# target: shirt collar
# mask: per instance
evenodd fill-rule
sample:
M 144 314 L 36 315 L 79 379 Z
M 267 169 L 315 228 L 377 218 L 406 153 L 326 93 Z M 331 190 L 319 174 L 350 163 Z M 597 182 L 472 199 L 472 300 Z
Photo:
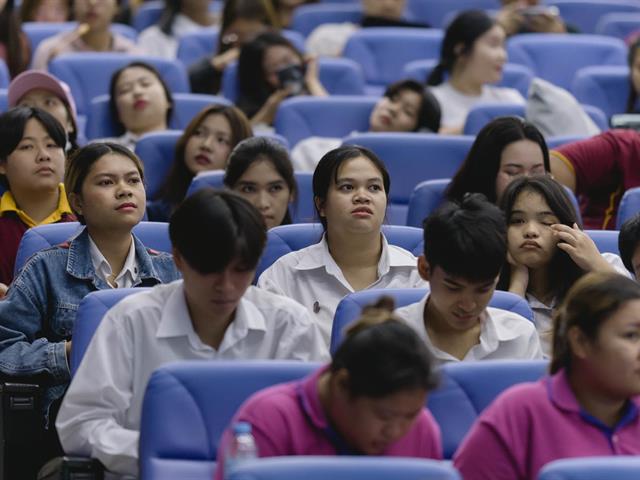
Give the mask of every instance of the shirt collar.
M 135 243 L 132 236 L 129 250 L 122 269 L 117 276 L 114 281 L 116 288 L 121 288 L 127 285 L 133 285 L 138 277 L 139 270 L 136 259 Z M 89 237 L 89 247 L 91 259 L 96 274 L 109 285 L 108 279 L 113 273 L 111 266 L 90 236 Z
M 12 211 L 16 213 L 20 220 L 30 228 L 38 225 L 54 223 L 62 220 L 63 216 L 73 214 L 67 199 L 66 192 L 62 183 L 58 187 L 58 203 L 56 209 L 47 217 L 39 223 L 37 223 L 25 212 L 18 207 L 13 196 L 9 190 L 4 193 L 0 199 L 0 216 L 7 212 Z
M 328 427 L 329 423 L 320 401 L 318 389 L 318 381 L 321 375 L 328 371 L 329 367 L 328 365 L 319 369 L 300 381 L 299 385 L 299 389 L 301 400 L 301 407 L 304 411 L 306 416 L 309 420 L 316 428 L 324 430 Z

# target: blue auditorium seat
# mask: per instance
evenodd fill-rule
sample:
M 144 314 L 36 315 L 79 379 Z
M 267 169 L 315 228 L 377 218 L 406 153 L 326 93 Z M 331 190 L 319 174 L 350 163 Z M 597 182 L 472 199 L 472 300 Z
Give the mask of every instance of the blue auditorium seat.
M 11 80 L 9 71 L 7 66 L 4 60 L 0 58 L 0 89 L 6 89 L 9 85 Z
M 307 456 L 293 456 L 291 457 L 275 457 L 260 459 L 240 465 L 229 475 L 229 480 L 298 480 L 302 477 L 306 480 L 425 480 L 461 480 L 460 474 L 450 463 L 446 462 L 426 459 L 386 457 Z
M 545 34 L 527 34 L 512 36 L 507 42 L 508 57 L 510 62 L 522 64 L 530 68 L 535 75 L 566 89 L 570 89 L 576 72 L 582 67 L 601 65 L 626 65 L 627 48 L 621 40 L 610 37 L 595 35 L 572 35 L 543 33 Z
M 410 288 L 406 289 L 368 289 L 346 295 L 338 305 L 334 317 L 330 343 L 330 351 L 333 355 L 343 340 L 345 328 L 360 317 L 363 308 L 374 303 L 382 296 L 389 296 L 393 298 L 397 308 L 418 302 L 427 294 L 429 289 Z M 533 322 L 533 314 L 526 300 L 519 296 L 508 292 L 496 290 L 488 306 L 514 312 Z
M 484 126 L 496 118 L 504 116 L 516 116 L 524 118 L 525 114 L 525 106 L 520 104 L 498 103 L 482 103 L 475 106 L 470 109 L 466 119 L 463 131 L 464 135 L 477 135 Z
M 596 66 L 582 68 L 576 74 L 572 86 L 572 92 L 576 98 L 580 103 L 592 105 L 602 110 L 609 120 L 613 114 L 625 113 L 627 98 L 629 94 L 629 68 L 626 66 Z
M 365 132 L 369 130 L 369 118 L 378 98 L 355 96 L 353 97 L 293 97 L 282 102 L 275 117 L 274 125 L 276 132 L 284 136 L 293 148 L 299 141 L 312 136 L 342 138 L 355 131 Z
M 622 197 L 618 209 L 616 225 L 616 229 L 620 230 L 621 226 L 628 220 L 635 216 L 640 210 L 640 186 L 626 190 Z
M 319 364 L 308 362 L 282 361 L 190 361 L 165 365 L 154 372 L 148 383 L 143 403 L 140 438 L 140 480 L 212 479 L 218 454 L 218 448 L 221 437 L 239 406 L 251 395 L 257 391 L 275 384 L 297 380 L 319 368 Z
M 619 255 L 618 241 L 619 231 L 617 230 L 584 230 L 594 242 L 601 253 L 612 253 Z
M 24 234 L 20 242 L 16 256 L 15 271 L 17 273 L 32 255 L 43 249 L 60 244 L 68 240 L 80 230 L 81 226 L 78 222 L 64 222 L 51 224 L 41 225 L 28 229 Z M 134 227 L 133 232 L 147 247 L 160 251 L 171 253 L 172 249 L 168 231 L 168 224 L 160 222 L 149 222 L 143 221 Z
M 133 27 L 139 32 L 157 23 L 161 16 L 165 1 L 159 0 L 147 0 L 138 7 L 133 17 L 132 22 Z M 222 8 L 222 2 L 218 1 L 211 1 L 209 10 L 212 12 L 219 12 Z
M 405 133 L 365 133 L 350 136 L 344 140 L 345 144 L 359 145 L 370 149 L 378 155 L 385 164 L 392 180 L 387 209 L 387 220 L 389 224 L 406 225 L 409 199 L 416 185 L 425 180 L 443 178 L 451 178 L 463 162 L 475 138 L 467 136 L 442 136 L 435 134 Z
M 630 35 L 640 29 L 640 13 L 609 13 L 601 16 L 596 27 L 596 34 L 611 36 L 624 40 Z
M 409 0 L 407 8 L 412 19 L 418 22 L 426 23 L 435 28 L 446 28 L 445 22 L 450 15 L 454 12 L 473 9 L 486 10 L 498 10 L 501 6 L 500 0 Z
M 577 28 L 581 33 L 586 34 L 595 33 L 598 22 L 604 14 L 613 13 L 620 13 L 629 14 L 640 13 L 640 4 L 632 0 L 546 0 L 544 5 L 552 5 L 558 7 L 560 15 L 566 24 Z
M 134 55 L 122 53 L 104 53 L 85 52 L 65 54 L 57 57 L 49 63 L 49 71 L 59 79 L 66 82 L 73 93 L 79 114 L 87 115 L 91 100 L 95 97 L 109 93 L 109 86 L 112 75 L 117 70 L 134 61 L 141 61 L 151 64 L 157 69 L 172 93 L 189 93 L 190 89 L 187 73 L 183 65 L 177 62 L 156 57 Z
M 300 33 L 306 37 L 318 26 L 325 23 L 343 23 L 347 22 L 354 23 L 359 23 L 361 19 L 362 15 L 361 7 L 359 3 L 345 3 L 343 4 L 332 4 L 334 3 L 301 5 L 294 12 L 290 28 Z
M 589 137 L 582 135 L 565 135 L 561 136 L 557 136 L 549 137 L 545 139 L 549 150 L 554 149 L 566 144 L 586 139 Z
M 7 91 L 4 89 L 0 89 L 0 113 L 6 111 L 8 108 L 8 98 Z
M 167 130 L 169 131 L 156 132 L 148 134 L 139 139 L 136 144 L 135 151 L 142 161 L 145 167 L 145 184 L 148 201 L 155 199 L 173 163 L 176 143 L 182 134 L 181 130 Z
M 587 457 L 564 459 L 553 461 L 543 467 L 538 476 L 538 480 L 601 480 L 605 479 L 626 480 L 637 480 L 640 476 L 640 457 L 636 456 L 605 456 L 601 457 Z
M 314 244 L 321 240 L 323 232 L 322 225 L 318 223 L 308 224 L 294 224 L 275 227 L 269 230 L 265 249 L 256 270 L 256 278 L 279 258 L 291 252 L 296 251 Z M 423 246 L 422 229 L 393 225 L 383 225 L 382 230 L 389 244 L 401 247 L 411 252 L 417 256 L 423 253 Z

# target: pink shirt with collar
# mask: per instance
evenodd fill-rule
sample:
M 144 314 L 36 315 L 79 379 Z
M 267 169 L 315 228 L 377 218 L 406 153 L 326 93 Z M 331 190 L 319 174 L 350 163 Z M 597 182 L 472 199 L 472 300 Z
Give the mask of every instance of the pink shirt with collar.
M 454 464 L 465 480 L 534 480 L 542 467 L 553 460 L 575 457 L 618 455 L 640 455 L 640 419 L 638 415 L 639 397 L 634 397 L 621 421 L 613 429 L 609 428 L 582 410 L 570 388 L 566 373 L 562 370 L 535 383 L 527 383 L 514 386 L 499 396 L 484 412 L 476 422 L 454 456 Z
M 256 393 L 243 404 L 232 420 L 231 425 L 241 421 L 250 423 L 260 457 L 303 455 L 337 455 L 336 447 L 332 443 L 325 432 L 328 426 L 328 421 L 320 403 L 317 387 L 318 378 L 329 368 L 325 366 L 302 380 L 274 386 Z M 435 420 L 427 409 L 423 410 L 408 433 L 385 451 L 382 456 L 412 457 L 442 459 L 442 448 L 440 430 Z M 223 435 L 218 448 L 218 460 L 215 478 L 219 480 L 223 478 L 223 459 L 225 450 L 230 440 L 231 433 L 228 428 Z

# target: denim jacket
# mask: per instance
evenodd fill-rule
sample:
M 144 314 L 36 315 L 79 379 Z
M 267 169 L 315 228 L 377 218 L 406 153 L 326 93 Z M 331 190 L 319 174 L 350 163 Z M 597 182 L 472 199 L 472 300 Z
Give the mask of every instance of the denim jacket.
M 43 406 L 46 410 L 54 400 L 62 396 L 70 379 L 70 373 L 66 357 L 64 340 L 70 340 L 78 306 L 83 297 L 92 291 L 110 288 L 94 271 L 90 253 L 88 233 L 85 229 L 69 242 L 40 251 L 31 257 L 11 284 L 4 300 L 0 301 L 0 372 L 9 376 L 36 376 L 46 378 L 50 387 L 45 395 Z M 133 235 L 139 271 L 139 279 L 135 286 L 145 287 L 173 281 L 181 277 L 170 254 L 149 250 Z

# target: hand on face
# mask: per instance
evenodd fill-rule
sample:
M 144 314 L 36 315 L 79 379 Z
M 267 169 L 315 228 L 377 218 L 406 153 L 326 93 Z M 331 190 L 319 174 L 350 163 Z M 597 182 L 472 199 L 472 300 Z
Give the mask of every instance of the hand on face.
M 561 224 L 555 224 L 551 226 L 555 237 L 558 241 L 557 246 L 561 250 L 565 251 L 580 268 L 586 271 L 613 271 L 613 267 L 610 266 L 602 256 L 594 242 L 591 238 L 574 223 L 573 227 Z

